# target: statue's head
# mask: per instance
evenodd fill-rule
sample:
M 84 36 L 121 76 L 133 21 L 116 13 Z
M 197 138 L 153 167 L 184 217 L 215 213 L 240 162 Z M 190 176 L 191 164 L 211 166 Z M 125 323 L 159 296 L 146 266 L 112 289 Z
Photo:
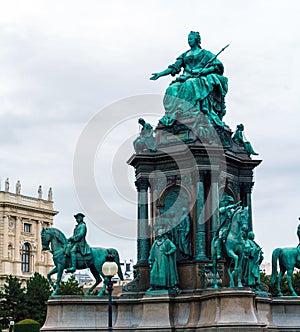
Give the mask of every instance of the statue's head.
M 253 240 L 254 238 L 255 237 L 253 232 L 251 230 L 248 234 L 248 239 Z
M 138 121 L 139 124 L 144 125 L 145 124 L 145 120 L 143 118 L 139 118 Z
M 194 40 L 198 46 L 199 45 L 200 47 L 201 41 L 200 33 L 199 32 L 191 31 L 188 36 L 188 41 L 190 46 L 192 46 L 191 43 L 193 43 Z
M 162 227 L 161 227 L 157 230 L 156 237 L 156 238 L 160 238 L 166 235 L 166 230 Z
M 237 124 L 237 129 L 243 131 L 244 129 L 244 125 L 243 124 L 239 124 L 238 126 Z
M 78 222 L 84 221 L 83 220 L 85 216 L 83 213 L 76 213 L 78 214 L 74 215 L 75 220 Z

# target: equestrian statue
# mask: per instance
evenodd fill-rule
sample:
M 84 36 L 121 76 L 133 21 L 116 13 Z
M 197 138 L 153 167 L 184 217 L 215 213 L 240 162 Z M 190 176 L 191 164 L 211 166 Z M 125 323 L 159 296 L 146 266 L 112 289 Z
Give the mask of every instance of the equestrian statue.
M 279 296 L 283 296 L 280 285 L 283 275 L 287 273 L 286 277 L 288 284 L 290 290 L 293 296 L 298 296 L 293 287 L 292 282 L 292 275 L 295 268 L 300 269 L 300 223 L 297 229 L 297 235 L 299 239 L 299 245 L 295 248 L 291 247 L 285 248 L 277 248 L 273 251 L 272 256 L 272 272 L 270 280 L 271 285 L 274 285 L 277 277 L 277 287 L 278 292 Z M 277 270 L 277 265 L 279 261 L 279 266 L 280 270 L 278 276 L 277 275 L 278 271 Z
M 74 231 L 73 236 L 68 239 L 65 236 L 61 231 L 55 228 L 43 228 L 41 233 L 42 245 L 42 250 L 50 250 L 53 256 L 53 260 L 55 267 L 46 275 L 51 285 L 54 289 L 52 296 L 57 295 L 59 289 L 62 276 L 64 269 L 68 273 L 72 273 L 79 269 L 79 270 L 89 268 L 95 279 L 95 282 L 87 291 L 86 295 L 90 295 L 91 293 L 102 280 L 107 281 L 102 271 L 102 267 L 108 255 L 113 255 L 118 267 L 118 275 L 121 280 L 123 280 L 123 274 L 121 269 L 118 251 L 113 248 L 103 248 L 99 247 L 95 248 L 90 248 L 86 242 L 85 238 L 86 234 L 86 226 L 84 220 L 83 221 L 84 215 L 81 213 L 74 215 L 77 222 Z M 106 288 L 106 283 L 104 282 L 102 287 L 97 296 L 102 296 Z M 57 272 L 56 285 L 53 281 L 51 276 Z
M 225 266 L 230 280 L 229 287 L 232 288 L 235 286 L 234 278 L 237 277 L 237 287 L 243 287 L 241 279 L 242 277 L 242 264 L 244 256 L 245 243 L 245 239 L 248 229 L 248 222 L 249 216 L 248 207 L 243 207 L 239 206 L 240 202 L 233 204 L 229 204 L 233 200 L 225 198 L 225 205 L 226 217 L 217 231 L 215 236 L 212 241 L 211 249 L 211 253 L 213 265 L 213 282 L 214 288 L 218 288 L 216 274 L 217 276 L 217 266 L 218 260 L 224 258 L 225 260 Z

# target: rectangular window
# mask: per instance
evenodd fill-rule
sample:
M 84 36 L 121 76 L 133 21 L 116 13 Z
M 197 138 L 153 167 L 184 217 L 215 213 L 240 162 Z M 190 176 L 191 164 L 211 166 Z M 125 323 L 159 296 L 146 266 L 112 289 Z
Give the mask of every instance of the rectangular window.
M 31 224 L 25 223 L 24 224 L 24 232 L 26 233 L 30 233 L 31 231 Z

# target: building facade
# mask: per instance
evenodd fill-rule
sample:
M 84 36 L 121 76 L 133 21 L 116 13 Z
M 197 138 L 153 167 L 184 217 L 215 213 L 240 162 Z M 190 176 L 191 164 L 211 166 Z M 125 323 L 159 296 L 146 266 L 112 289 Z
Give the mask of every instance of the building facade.
M 2 289 L 6 277 L 12 275 L 17 277 L 24 282 L 30 278 L 36 271 L 45 277 L 53 266 L 52 257 L 49 252 L 42 252 L 41 237 L 40 233 L 43 227 L 52 227 L 53 223 L 53 218 L 58 212 L 53 209 L 52 190 L 50 187 L 47 200 L 43 199 L 40 191 L 37 198 L 21 195 L 20 191 L 17 184 L 15 193 L 10 193 L 7 185 L 4 191 L 0 191 L 0 286 Z

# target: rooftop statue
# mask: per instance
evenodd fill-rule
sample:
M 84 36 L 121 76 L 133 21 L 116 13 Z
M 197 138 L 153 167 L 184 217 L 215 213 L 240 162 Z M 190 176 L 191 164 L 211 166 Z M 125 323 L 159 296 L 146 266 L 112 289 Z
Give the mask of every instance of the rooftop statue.
M 19 179 L 16 184 L 16 194 L 19 195 L 20 195 L 21 191 L 21 184 Z
M 180 120 L 199 117 L 202 111 L 208 121 L 222 127 L 224 126 L 222 119 L 226 112 L 225 107 L 224 98 L 227 92 L 227 78 L 223 76 L 224 69 L 222 64 L 215 55 L 208 51 L 201 48 L 201 40 L 199 32 L 191 31 L 188 37 L 188 42 L 190 49 L 179 56 L 173 64 L 169 65 L 166 70 L 152 74 L 151 80 L 156 80 L 163 76 L 170 75 L 174 76 L 180 74 L 169 86 L 166 91 L 164 98 L 165 115 L 159 122 L 166 126 L 171 126 L 176 120 Z M 218 53 L 222 52 L 227 46 Z
M 5 181 L 5 192 L 9 192 L 9 179 L 8 177 Z
M 123 274 L 121 269 L 119 255 L 117 250 L 113 248 L 100 248 L 102 247 L 93 248 L 87 247 L 87 244 L 82 234 L 85 236 L 86 227 L 83 227 L 83 213 L 79 213 L 74 216 L 79 224 L 78 230 L 75 228 L 73 236 L 68 240 L 62 232 L 55 228 L 44 228 L 41 233 L 42 245 L 42 250 L 51 250 L 55 267 L 46 275 L 51 285 L 54 289 L 52 296 L 56 295 L 59 290 L 61 279 L 64 269 L 68 269 L 69 272 L 73 272 L 77 269 L 84 269 L 89 268 L 95 279 L 95 283 L 90 287 L 86 294 L 86 295 L 90 295 L 91 293 L 101 281 L 106 279 L 102 271 L 102 267 L 108 255 L 113 255 L 118 267 L 118 275 L 121 280 L 123 280 Z M 98 296 L 102 296 L 106 288 L 106 283 L 103 283 L 103 288 L 99 291 Z M 56 284 L 52 281 L 51 276 L 57 272 Z M 71 249 L 72 259 L 66 252 Z M 69 247 L 70 241 L 72 245 L 70 249 Z
M 277 278 L 277 288 L 279 296 L 283 295 L 281 291 L 281 280 L 285 273 L 287 273 L 286 278 L 290 290 L 293 296 L 298 296 L 294 289 L 292 283 L 292 275 L 295 268 L 300 269 L 300 248 L 299 243 L 296 248 L 277 248 L 273 251 L 272 256 L 272 272 L 270 280 L 271 285 L 274 285 Z M 299 223 L 297 230 L 297 235 L 300 243 L 300 225 Z M 279 260 L 280 271 L 277 277 L 277 265 L 277 264 Z

